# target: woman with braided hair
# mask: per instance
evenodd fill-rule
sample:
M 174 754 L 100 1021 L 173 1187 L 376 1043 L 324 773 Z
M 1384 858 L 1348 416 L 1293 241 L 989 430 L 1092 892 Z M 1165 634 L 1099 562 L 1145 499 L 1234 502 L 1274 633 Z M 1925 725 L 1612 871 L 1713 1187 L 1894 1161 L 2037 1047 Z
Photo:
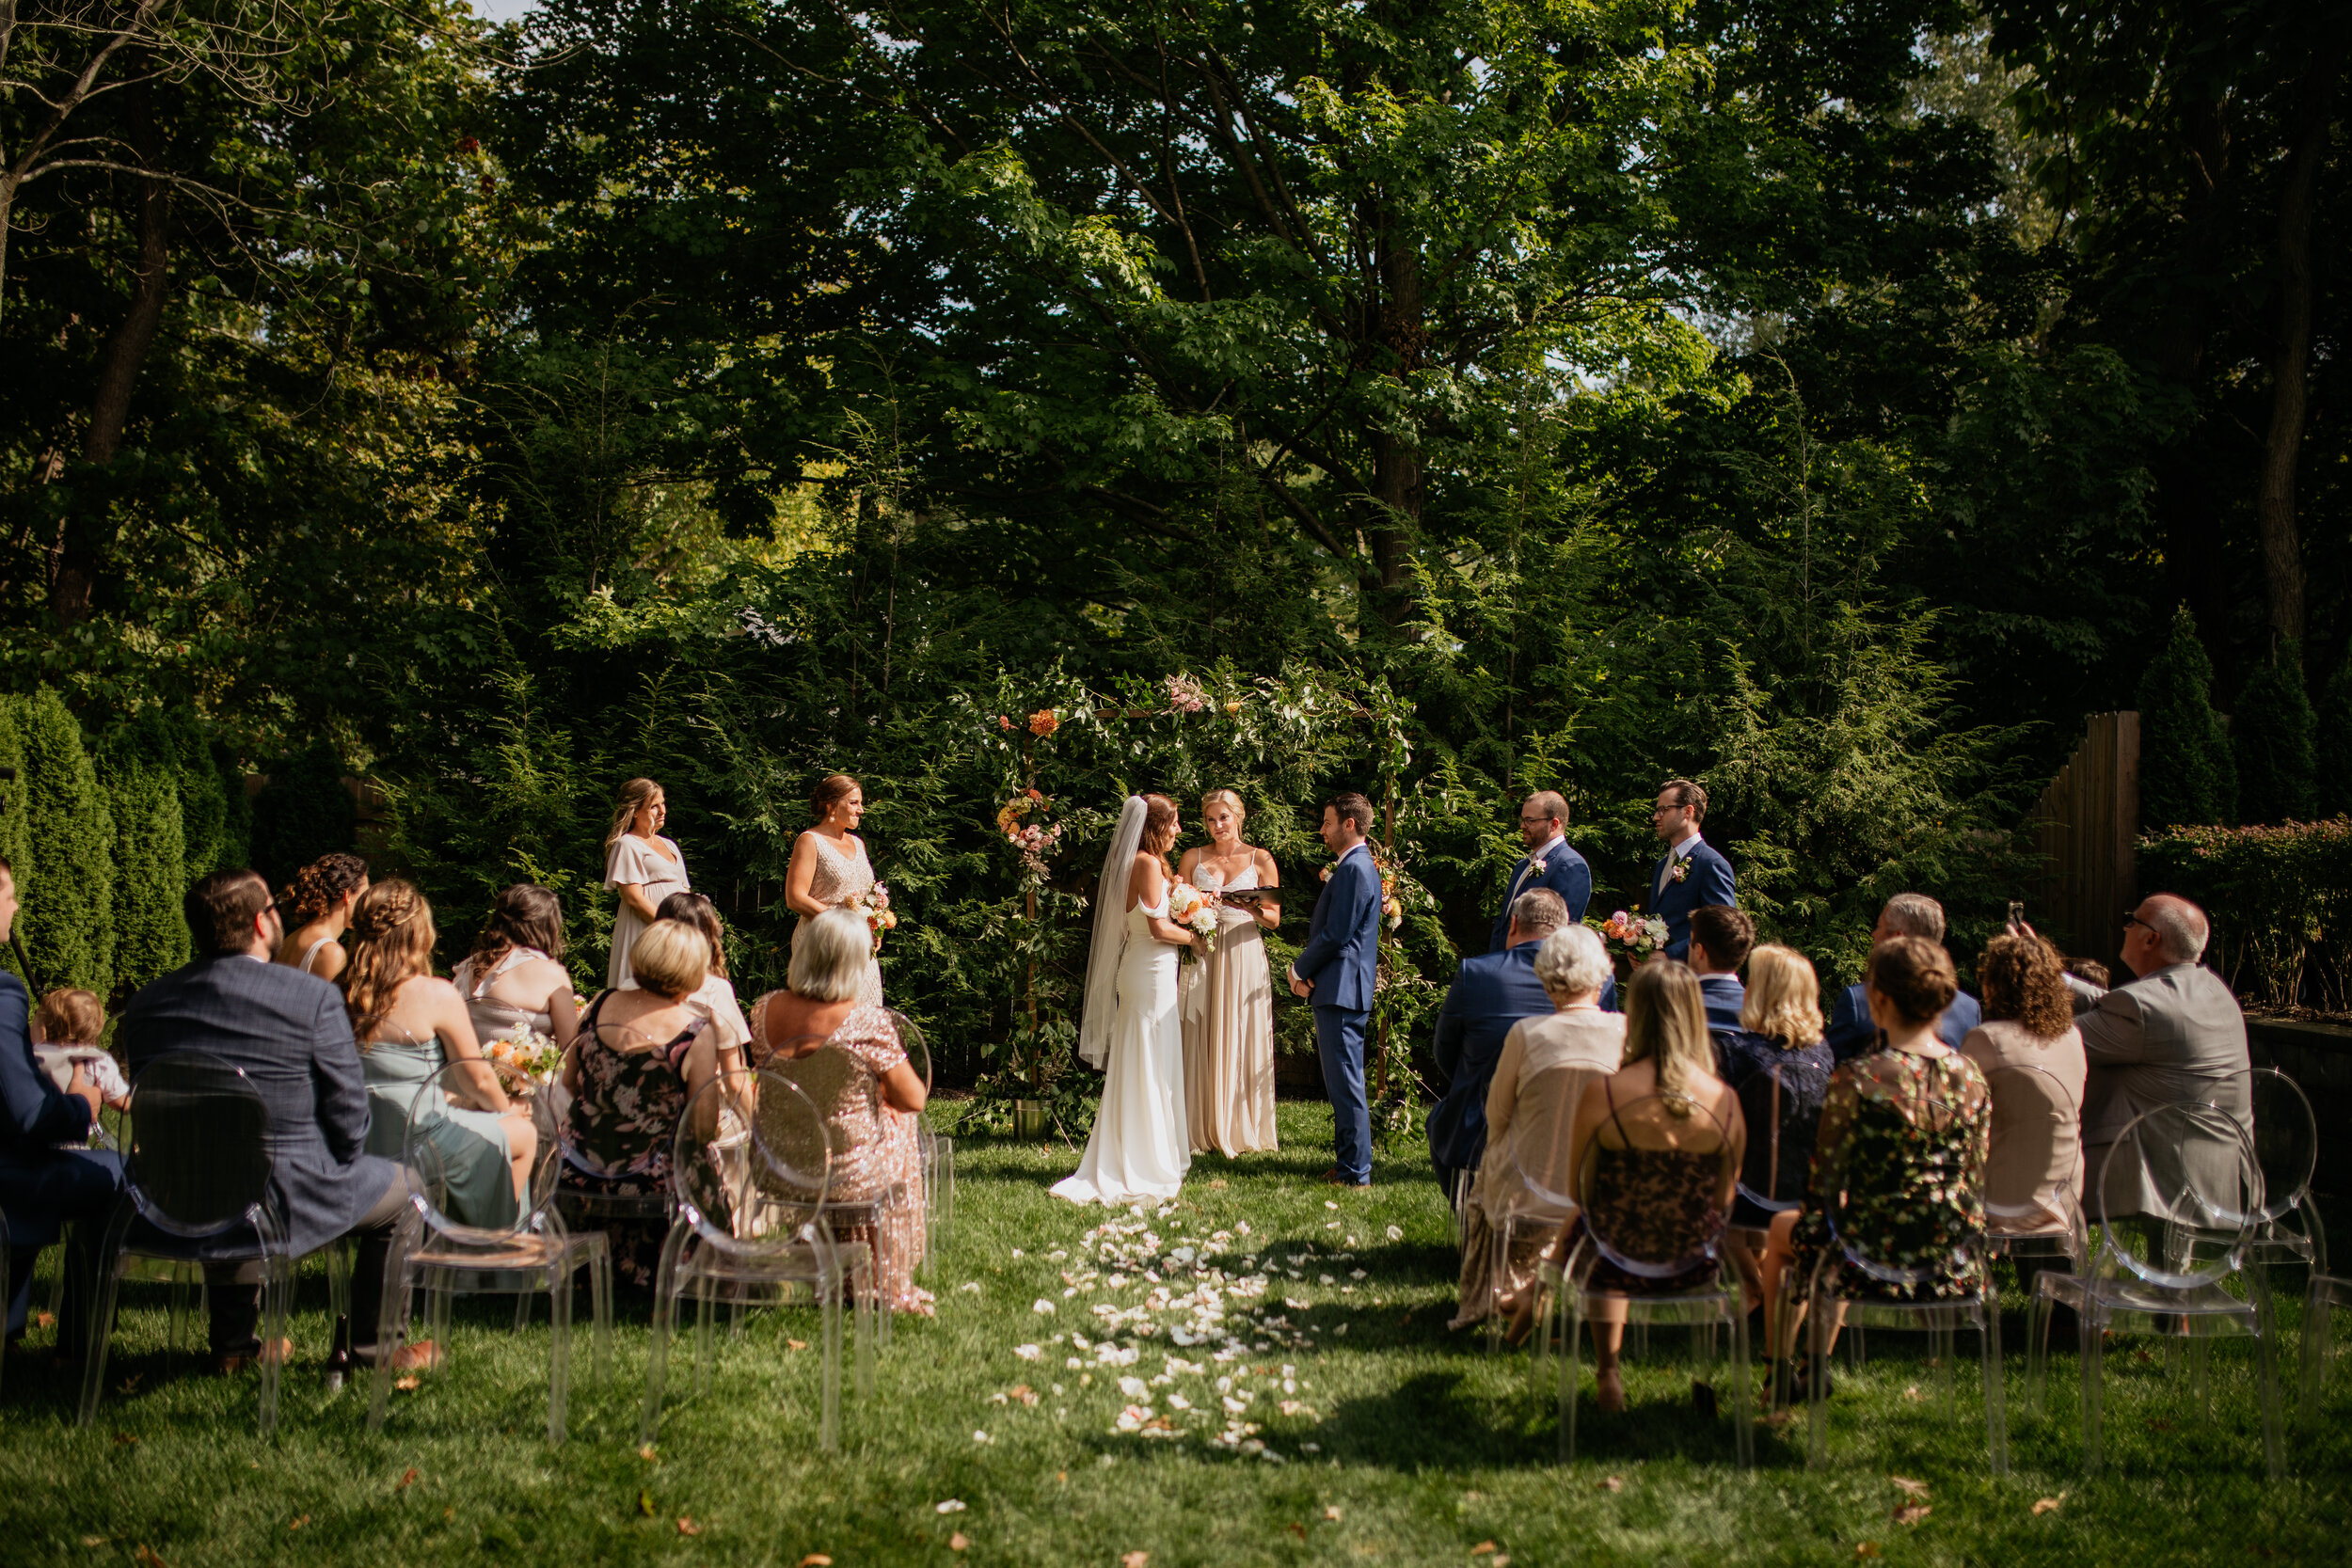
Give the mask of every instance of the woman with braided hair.
M 355 854 L 329 852 L 300 870 L 278 896 L 285 932 L 274 960 L 334 983 L 348 961 L 342 942 L 358 901 L 370 886 L 365 862 Z
M 527 1189 L 537 1146 L 528 1106 L 510 1102 L 490 1065 L 483 1059 L 465 997 L 453 984 L 432 974 L 431 960 L 437 935 L 430 905 L 411 883 L 393 879 L 371 887 L 358 900 L 351 918 L 352 952 L 341 982 L 368 1086 L 371 1115 L 367 1150 L 401 1160 L 424 1082 L 451 1063 L 474 1064 L 453 1088 L 466 1102 L 424 1105 L 421 1126 L 438 1164 L 444 1212 L 463 1223 L 493 1228 L 511 1224 Z

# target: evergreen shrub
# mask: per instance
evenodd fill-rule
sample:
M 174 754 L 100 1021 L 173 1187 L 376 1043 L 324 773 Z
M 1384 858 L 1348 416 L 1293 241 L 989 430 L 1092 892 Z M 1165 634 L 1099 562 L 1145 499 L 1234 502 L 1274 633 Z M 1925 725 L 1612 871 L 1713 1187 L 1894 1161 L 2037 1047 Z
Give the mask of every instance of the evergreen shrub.
M 2193 615 L 2185 605 L 2177 609 L 2167 645 L 2144 673 L 2139 690 L 2141 823 L 2152 831 L 2181 825 L 2226 824 L 2236 819 L 2237 772 L 2220 718 L 2211 703 L 2212 667 L 2199 640 Z
M 188 881 L 178 756 L 167 727 L 152 713 L 117 730 L 103 748 L 103 774 L 114 826 L 115 895 L 113 915 L 115 973 L 118 985 L 125 993 L 187 962 L 191 948 L 181 900 Z
M 2314 756 L 2315 815 L 2323 817 L 2352 814 L 2352 653 L 2348 653 L 2322 689 L 2315 721 Z
M 2239 780 L 2239 819 L 2247 825 L 2309 821 L 2316 813 L 2314 718 L 2298 665 L 2275 657 L 2258 666 L 2241 692 L 2230 730 Z
M 2352 818 L 2339 817 L 2321 822 L 2237 828 L 2188 827 L 2141 839 L 2138 876 L 2143 890 L 2174 892 L 2201 903 L 2213 920 L 2214 939 L 2206 958 L 2250 1005 L 2272 1008 L 2306 1006 L 2335 1012 L 2352 1008 L 2347 984 L 2347 958 L 2352 957 L 2343 922 L 2352 916 Z
M 24 858 L 16 863 L 22 911 L 18 918 L 37 974 L 44 987 L 79 986 L 108 996 L 114 982 L 114 829 L 112 816 L 77 721 L 56 690 L 43 687 L 18 702 L 24 758 L 20 784 L 26 806 Z

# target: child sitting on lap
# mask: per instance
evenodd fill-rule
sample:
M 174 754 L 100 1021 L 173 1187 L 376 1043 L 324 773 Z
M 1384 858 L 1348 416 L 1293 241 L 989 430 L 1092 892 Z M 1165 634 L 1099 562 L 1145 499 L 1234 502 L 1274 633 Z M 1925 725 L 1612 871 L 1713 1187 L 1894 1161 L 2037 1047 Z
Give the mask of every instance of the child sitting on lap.
M 106 1020 L 101 1000 L 90 990 L 62 987 L 46 993 L 31 1019 L 30 1031 L 38 1062 L 62 1091 L 67 1087 L 76 1066 L 81 1064 L 107 1104 L 119 1111 L 127 1107 L 130 1089 L 113 1055 L 98 1042 L 103 1033 Z

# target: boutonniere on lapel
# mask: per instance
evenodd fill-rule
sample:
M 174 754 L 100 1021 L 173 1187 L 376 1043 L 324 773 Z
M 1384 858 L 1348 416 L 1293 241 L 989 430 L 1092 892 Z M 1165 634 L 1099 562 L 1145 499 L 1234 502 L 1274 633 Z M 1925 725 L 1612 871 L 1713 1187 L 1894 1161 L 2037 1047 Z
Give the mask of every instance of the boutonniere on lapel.
M 1537 876 L 1543 875 L 1547 867 L 1547 860 L 1542 857 L 1531 857 L 1529 863 L 1531 873 Z
M 1319 876 L 1320 880 L 1327 883 L 1332 878 L 1334 867 L 1327 865 L 1320 869 Z
M 1669 877 L 1674 883 L 1685 882 L 1690 873 L 1691 858 L 1686 856 L 1675 860 L 1670 868 Z

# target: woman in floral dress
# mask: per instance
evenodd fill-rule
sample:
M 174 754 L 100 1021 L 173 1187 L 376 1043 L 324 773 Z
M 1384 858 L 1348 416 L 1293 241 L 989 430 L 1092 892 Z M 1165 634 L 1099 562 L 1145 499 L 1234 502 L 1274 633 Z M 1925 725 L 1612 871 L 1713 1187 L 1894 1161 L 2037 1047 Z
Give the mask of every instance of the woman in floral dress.
M 1817 1265 L 1841 1297 L 1904 1301 L 1963 1299 L 1981 1290 L 1982 1189 L 1990 1142 L 1991 1094 L 1980 1069 L 1938 1038 L 1936 1023 L 1957 990 L 1953 962 L 1939 942 L 1899 936 L 1875 949 L 1867 978 L 1867 1002 L 1885 1042 L 1878 1052 L 1843 1063 L 1832 1077 L 1815 1146 L 1805 1208 L 1791 1241 L 1799 1306 L 1790 1325 L 1801 1323 Z M 1872 1262 L 1919 1276 L 1888 1281 L 1846 1262 L 1841 1239 Z M 1799 1357 L 1799 1388 L 1810 1358 Z

